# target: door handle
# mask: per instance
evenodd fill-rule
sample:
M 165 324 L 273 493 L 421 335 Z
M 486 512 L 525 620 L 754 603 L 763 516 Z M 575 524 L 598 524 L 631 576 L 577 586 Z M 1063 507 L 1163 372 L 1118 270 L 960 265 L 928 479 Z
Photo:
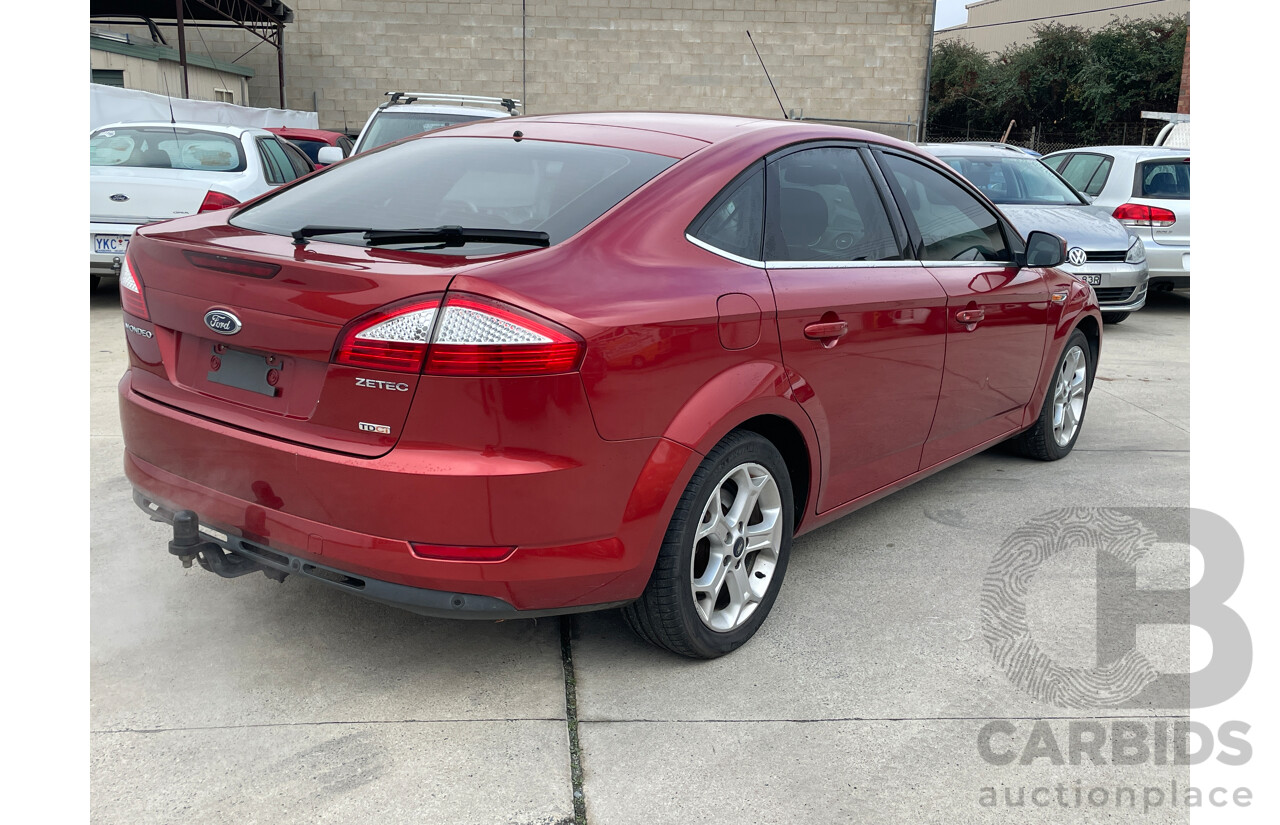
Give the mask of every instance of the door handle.
M 985 310 L 981 308 L 976 309 L 967 309 L 956 312 L 956 320 L 963 324 L 975 324 L 983 320 L 985 316 Z
M 834 343 L 836 339 L 842 337 L 848 333 L 848 323 L 843 321 L 832 321 L 828 322 L 818 322 L 807 324 L 804 328 L 805 337 L 812 340 Z

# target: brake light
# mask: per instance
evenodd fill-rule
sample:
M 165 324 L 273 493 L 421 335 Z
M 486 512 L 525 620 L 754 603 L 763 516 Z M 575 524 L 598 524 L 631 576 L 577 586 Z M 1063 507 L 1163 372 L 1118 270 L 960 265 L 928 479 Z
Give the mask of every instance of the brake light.
M 189 251 L 184 251 L 184 255 L 191 264 L 198 267 L 233 274 L 265 279 L 274 277 L 280 270 L 281 266 L 277 264 L 253 261 L 227 256 Z
M 1176 221 L 1176 216 L 1172 211 L 1163 208 L 1131 203 L 1125 203 L 1115 208 L 1112 216 L 1121 223 L 1128 226 L 1161 227 L 1172 226 Z
M 209 189 L 199 208 L 198 213 L 203 213 L 222 209 L 238 205 L 240 201 L 233 197 L 224 193 Z
M 340 339 L 333 358 L 334 363 L 402 372 L 416 373 L 421 372 L 440 300 L 436 298 L 385 308 L 361 319 L 347 329 Z
M 498 375 L 544 375 L 571 372 L 580 364 L 586 346 L 566 332 L 511 308 L 488 300 L 453 296 L 448 299 L 428 354 L 425 372 L 437 375 L 493 376 Z
M 145 300 L 142 291 L 143 285 L 141 280 L 132 266 L 129 256 L 127 254 L 123 261 L 119 276 L 119 289 L 122 309 L 127 313 L 144 320 L 150 320 Z

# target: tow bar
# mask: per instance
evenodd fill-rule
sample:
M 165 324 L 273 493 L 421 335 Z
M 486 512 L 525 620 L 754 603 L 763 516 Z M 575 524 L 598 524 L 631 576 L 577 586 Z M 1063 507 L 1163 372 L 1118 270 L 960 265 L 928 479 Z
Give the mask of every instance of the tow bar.
M 233 578 L 262 570 L 270 575 L 275 572 L 282 581 L 284 576 L 275 571 L 269 571 L 261 565 L 240 555 L 225 552 L 222 547 L 211 541 L 201 540 L 197 513 L 190 510 L 180 510 L 174 513 L 173 526 L 174 536 L 168 546 L 169 551 L 180 559 L 184 568 L 191 568 L 193 561 L 198 561 L 201 567 L 225 578 Z

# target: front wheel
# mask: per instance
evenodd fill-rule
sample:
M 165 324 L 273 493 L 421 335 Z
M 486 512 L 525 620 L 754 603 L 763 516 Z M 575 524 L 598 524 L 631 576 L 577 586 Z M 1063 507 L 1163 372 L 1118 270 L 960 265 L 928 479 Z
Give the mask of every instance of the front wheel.
M 1077 329 L 1070 336 L 1054 371 L 1040 415 L 1035 424 L 1018 438 L 1018 446 L 1024 455 L 1044 461 L 1058 460 L 1070 453 L 1078 437 L 1087 406 L 1088 392 L 1094 375 L 1089 345 L 1084 333 Z
M 771 442 L 753 431 L 735 431 L 718 444 L 700 464 L 676 507 L 650 579 L 640 598 L 623 609 L 624 618 L 640 638 L 691 658 L 717 658 L 745 644 L 763 623 L 779 592 L 788 560 L 794 521 L 794 500 L 785 461 Z
M 1105 324 L 1117 324 L 1122 322 L 1129 317 L 1130 312 L 1102 312 L 1102 319 Z

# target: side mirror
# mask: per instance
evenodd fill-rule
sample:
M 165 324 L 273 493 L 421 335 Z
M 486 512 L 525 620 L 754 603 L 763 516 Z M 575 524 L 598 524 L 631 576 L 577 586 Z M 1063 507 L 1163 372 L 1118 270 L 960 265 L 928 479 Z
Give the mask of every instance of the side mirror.
M 1056 235 L 1042 231 L 1032 231 L 1027 238 L 1026 257 L 1026 267 L 1055 267 L 1060 265 L 1066 260 L 1067 244 L 1064 239 Z
M 328 165 L 340 162 L 344 159 L 343 150 L 337 146 L 322 146 L 317 153 L 317 164 Z

